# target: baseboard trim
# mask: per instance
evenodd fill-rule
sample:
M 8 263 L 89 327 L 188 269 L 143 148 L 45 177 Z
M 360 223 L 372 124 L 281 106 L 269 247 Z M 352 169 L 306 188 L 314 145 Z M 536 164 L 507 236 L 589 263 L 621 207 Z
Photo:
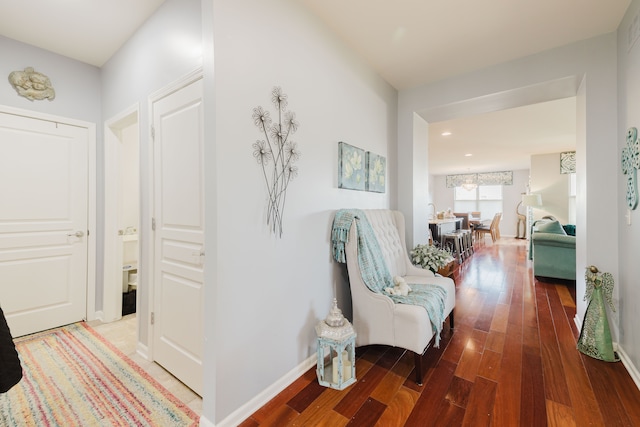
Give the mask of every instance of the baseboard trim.
M 578 316 L 577 313 L 574 317 L 574 322 L 577 327 L 578 332 L 580 332 L 582 329 L 582 324 L 581 320 Z
M 616 342 L 612 342 L 613 349 L 618 355 L 625 368 L 631 377 L 635 384 L 640 391 L 640 373 L 629 357 L 621 346 Z M 574 321 L 578 327 L 578 331 L 581 331 L 582 325 L 580 320 L 576 314 Z
M 216 425 L 209 420 L 202 416 L 200 420 L 200 425 L 207 427 L 234 427 L 238 425 L 250 416 L 257 410 L 263 406 L 316 364 L 317 360 L 317 354 L 315 353 L 290 371 L 259 394 L 232 413 Z
M 150 360 L 149 354 L 149 350 L 148 346 L 141 343 L 142 342 L 137 342 L 136 349 L 137 354 L 138 354 L 142 357 L 147 360 Z
M 214 424 L 205 417 L 203 416 L 201 416 L 199 422 L 199 427 L 216 427 L 215 424 Z
M 636 386 L 640 390 L 640 373 L 629 357 L 621 346 L 617 345 L 617 353 L 626 369 L 630 375 Z

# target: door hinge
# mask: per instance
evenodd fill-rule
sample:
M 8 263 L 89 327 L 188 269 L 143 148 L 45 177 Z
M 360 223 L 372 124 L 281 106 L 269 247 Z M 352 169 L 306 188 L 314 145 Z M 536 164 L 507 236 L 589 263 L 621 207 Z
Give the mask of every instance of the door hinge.
M 152 231 L 155 231 L 156 229 L 156 222 L 155 218 L 152 218 L 151 221 L 151 225 Z
M 153 126 L 151 126 L 151 138 L 154 139 L 155 139 L 155 127 Z
M 155 313 L 153 312 L 151 312 L 151 316 L 149 317 L 151 317 L 150 321 L 151 325 L 154 325 L 155 323 Z

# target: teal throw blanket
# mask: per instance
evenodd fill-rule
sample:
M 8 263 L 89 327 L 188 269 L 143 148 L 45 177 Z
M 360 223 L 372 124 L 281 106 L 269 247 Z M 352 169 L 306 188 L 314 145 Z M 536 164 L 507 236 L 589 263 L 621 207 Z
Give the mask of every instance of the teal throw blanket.
M 444 315 L 446 292 L 441 286 L 429 284 L 409 284 L 411 290 L 406 296 L 398 295 L 392 295 L 385 293 L 396 303 L 416 305 L 424 307 L 432 324 L 432 330 L 435 335 L 434 347 L 439 349 L 440 335 L 444 319 Z
M 333 251 L 334 258 L 339 262 L 346 263 L 346 256 L 344 247 L 348 240 L 349 230 L 353 221 L 356 221 L 358 241 L 358 260 L 362 275 L 363 280 L 370 290 L 377 293 L 382 293 L 385 287 L 393 287 L 393 281 L 385 262 L 378 242 L 373 229 L 367 219 L 365 214 L 360 210 L 353 209 L 351 210 L 341 210 L 337 212 L 334 221 L 332 233 Z
M 430 319 L 433 331 L 436 336 L 434 346 L 438 349 L 440 340 L 440 334 L 444 320 L 444 313 L 446 292 L 441 286 L 426 284 L 409 284 L 412 290 L 407 296 L 391 295 L 384 291 L 385 288 L 394 286 L 392 278 L 389 272 L 373 229 L 368 221 L 364 212 L 357 209 L 349 209 L 336 212 L 332 229 L 332 250 L 334 259 L 341 263 L 346 263 L 345 245 L 348 241 L 350 228 L 353 222 L 356 221 L 358 244 L 358 261 L 364 283 L 372 292 L 381 293 L 388 296 L 396 303 L 416 305 L 424 307 Z

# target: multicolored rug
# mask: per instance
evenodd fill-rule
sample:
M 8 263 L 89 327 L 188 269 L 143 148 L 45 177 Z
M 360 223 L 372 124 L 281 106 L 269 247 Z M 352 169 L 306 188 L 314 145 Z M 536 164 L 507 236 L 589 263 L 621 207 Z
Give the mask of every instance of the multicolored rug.
M 198 426 L 198 415 L 180 401 L 136 364 L 86 324 L 75 324 L 18 340 L 16 346 L 21 358 L 24 373 L 22 381 L 6 393 L 0 395 L 0 426 L 193 426 Z

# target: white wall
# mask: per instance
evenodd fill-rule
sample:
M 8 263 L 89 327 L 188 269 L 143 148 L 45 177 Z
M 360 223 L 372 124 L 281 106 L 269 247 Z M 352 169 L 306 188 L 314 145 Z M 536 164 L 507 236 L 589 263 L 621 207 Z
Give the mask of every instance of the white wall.
M 217 230 L 207 225 L 207 242 L 218 242 L 217 271 L 207 270 L 207 282 L 217 281 L 217 294 L 206 294 L 207 322 L 215 325 L 206 331 L 205 353 L 207 361 L 216 360 L 217 371 L 207 369 L 203 416 L 216 423 L 274 383 L 286 373 L 314 354 L 316 347 L 315 324 L 327 315 L 335 294 L 344 313 L 350 314 L 350 302 L 344 267 L 332 261 L 330 253 L 330 232 L 334 211 L 340 208 L 389 208 L 392 204 L 396 182 L 396 91 L 362 63 L 304 8 L 291 0 L 238 0 L 213 3 L 215 72 L 215 152 L 207 154 L 208 168 L 216 168 L 216 187 L 207 186 L 206 197 L 217 197 Z M 294 139 L 302 152 L 298 177 L 289 184 L 281 239 L 271 234 L 265 220 L 266 196 L 262 171 L 253 156 L 252 143 L 263 138 L 253 123 L 252 108 L 262 106 L 274 115 L 270 91 L 279 85 L 288 96 L 289 109 L 295 112 L 300 125 Z M 338 144 L 340 140 L 387 157 L 387 190 L 384 194 L 337 189 Z M 218 162 L 209 165 L 209 156 Z
M 124 229 L 128 227 L 138 227 L 139 217 L 140 195 L 139 189 L 140 179 L 139 135 L 137 122 L 121 130 L 122 134 L 120 157 L 119 162 L 120 171 L 118 176 L 119 182 L 119 205 L 120 209 L 119 228 Z
M 562 225 L 569 223 L 569 197 L 570 174 L 560 174 L 560 153 L 544 154 L 531 156 L 531 192 L 541 195 L 543 205 L 541 209 L 534 209 L 534 219 L 538 219 L 546 215 L 554 215 Z
M 201 66 L 202 60 L 201 0 L 167 0 L 102 68 L 102 109 L 104 118 L 114 117 L 135 104 L 139 104 L 140 152 L 140 175 L 142 179 L 140 190 L 141 197 L 139 232 L 139 238 L 141 253 L 138 290 L 139 305 L 138 314 L 140 328 L 138 337 L 141 343 L 148 345 L 149 292 L 148 273 L 143 269 L 148 265 L 150 248 L 147 243 L 151 217 L 149 177 L 150 169 L 149 159 L 150 153 L 148 97 L 154 92 Z M 98 199 L 102 199 L 104 192 L 104 173 L 98 176 Z M 103 261 L 103 235 L 98 235 L 98 261 Z M 99 308 L 102 304 L 102 280 L 100 280 L 96 292 Z M 102 224 L 99 217 L 99 230 Z
M 413 127 L 413 134 L 414 141 L 409 150 L 403 151 L 398 150 L 399 160 L 398 164 L 412 172 L 398 185 L 400 190 L 406 192 L 411 192 L 412 207 L 398 205 L 398 209 L 404 213 L 406 224 L 416 224 L 416 227 L 407 227 L 405 234 L 407 245 L 413 247 L 418 244 L 423 244 L 427 242 L 429 237 L 428 226 L 425 220 L 431 211 L 428 205 L 429 201 L 424 197 L 429 188 L 428 159 L 428 145 L 421 142 L 428 138 L 428 123 L 418 116 L 414 114 Z
M 577 212 L 577 270 L 582 271 L 588 264 L 596 264 L 604 270 L 617 274 L 618 258 L 618 240 L 604 224 L 614 224 L 618 217 L 617 194 L 610 190 L 617 185 L 618 153 L 610 148 L 613 141 L 617 140 L 616 69 L 616 34 L 612 33 L 548 51 L 413 89 L 400 91 L 398 102 L 398 147 L 400 153 L 414 150 L 413 122 L 416 112 L 429 121 L 447 120 L 458 116 L 498 110 L 577 95 L 577 147 L 578 192 L 576 200 Z M 584 294 L 584 278 L 578 273 L 576 288 L 577 292 L 577 317 L 581 320 L 587 305 L 580 296 Z M 415 211 L 413 196 L 401 187 L 398 194 L 398 205 Z M 416 171 L 404 166 L 399 169 L 398 182 L 410 181 Z
M 0 104 L 18 108 L 76 119 L 98 124 L 101 120 L 100 93 L 100 70 L 96 67 L 82 63 L 60 55 L 4 37 L 0 35 L 0 75 L 3 79 L 0 89 Z M 49 77 L 56 93 L 55 99 L 51 101 L 47 100 L 33 101 L 18 95 L 7 79 L 8 75 L 13 71 L 22 70 L 27 67 L 31 67 Z
M 436 212 L 445 211 L 449 208 L 454 209 L 455 201 L 454 189 L 446 187 L 446 175 L 430 175 L 429 181 L 432 189 L 431 197 L 433 204 L 434 202 Z
M 503 186 L 503 215 L 500 224 L 501 237 L 512 237 L 516 236 L 517 217 L 516 212 L 516 208 L 521 199 L 521 194 L 525 192 L 529 179 L 529 170 L 513 170 L 513 185 L 507 185 Z M 432 185 L 432 192 L 430 198 L 434 201 L 437 211 L 443 211 L 450 207 L 454 209 L 455 204 L 454 195 L 454 188 L 446 188 L 446 175 L 432 175 L 429 180 Z M 524 213 L 525 209 L 520 206 L 520 212 Z
M 615 276 L 615 285 L 619 295 L 615 302 L 618 308 L 616 313 L 609 312 L 609 319 L 619 326 L 618 342 L 621 352 L 636 369 L 636 376 L 640 367 L 640 328 L 638 328 L 638 314 L 640 310 L 640 286 L 638 282 L 640 275 L 640 264 L 637 257 L 640 252 L 640 211 L 637 209 L 630 211 L 631 225 L 627 225 L 626 193 L 626 175 L 622 174 L 619 164 L 609 172 L 617 177 L 616 184 L 618 199 L 614 213 L 613 223 L 618 223 L 619 251 L 619 274 Z M 626 130 L 631 127 L 640 128 L 640 99 L 637 95 L 640 91 L 640 40 L 636 41 L 632 48 L 628 49 L 627 40 L 628 28 L 640 9 L 640 0 L 633 0 L 619 28 L 618 37 L 618 74 L 619 116 L 617 144 L 613 143 L 613 139 L 606 141 L 609 149 L 619 157 L 625 142 Z M 603 204 L 603 209 L 612 208 Z M 640 380 L 637 376 L 636 381 Z

